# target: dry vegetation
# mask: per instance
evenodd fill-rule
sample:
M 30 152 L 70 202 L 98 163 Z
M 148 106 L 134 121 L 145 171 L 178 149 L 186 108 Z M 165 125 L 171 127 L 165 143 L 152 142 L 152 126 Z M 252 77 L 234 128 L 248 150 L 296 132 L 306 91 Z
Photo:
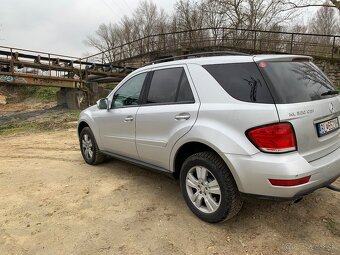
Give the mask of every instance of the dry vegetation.
M 0 94 L 6 97 L 7 105 L 0 105 L 0 135 L 15 134 L 29 132 L 35 132 L 55 130 L 65 129 L 71 125 L 75 126 L 75 123 L 78 119 L 79 111 L 71 111 L 57 106 L 56 101 L 56 88 L 51 88 L 5 86 L 0 86 Z

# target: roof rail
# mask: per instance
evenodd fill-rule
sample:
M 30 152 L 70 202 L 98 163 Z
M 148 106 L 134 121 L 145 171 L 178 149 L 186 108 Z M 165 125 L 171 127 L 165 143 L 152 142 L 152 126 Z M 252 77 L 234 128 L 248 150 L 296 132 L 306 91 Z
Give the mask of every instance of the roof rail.
M 169 62 L 177 60 L 187 59 L 194 58 L 206 57 L 215 56 L 251 56 L 248 54 L 239 52 L 227 51 L 215 51 L 213 52 L 203 52 L 177 56 L 169 57 L 164 58 L 153 61 L 148 63 L 143 66 L 146 66 L 161 63 L 165 62 Z

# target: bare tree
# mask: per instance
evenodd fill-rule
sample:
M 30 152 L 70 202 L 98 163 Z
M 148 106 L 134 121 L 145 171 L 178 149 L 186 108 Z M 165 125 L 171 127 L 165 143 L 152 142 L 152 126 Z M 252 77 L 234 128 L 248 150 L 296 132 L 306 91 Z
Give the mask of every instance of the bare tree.
M 309 23 L 308 28 L 308 32 L 315 34 L 321 34 L 325 36 L 314 36 L 310 39 L 311 43 L 308 51 L 318 52 L 325 55 L 329 54 L 331 48 L 334 51 L 333 47 L 334 37 L 328 36 L 325 35 L 334 35 L 340 32 L 340 27 L 339 23 L 340 17 L 339 12 L 334 8 L 323 7 L 319 8 L 319 9 Z M 325 1 L 324 4 L 327 5 L 329 1 Z
M 303 9 L 312 6 L 322 6 L 308 26 L 308 32 L 314 33 L 333 34 L 339 33 L 339 13 L 335 7 L 339 7 L 340 1 L 332 0 L 327 1 L 323 0 L 215 0 L 177 0 L 174 9 L 174 14 L 169 16 L 151 0 L 142 0 L 139 4 L 131 17 L 124 16 L 118 23 L 102 24 L 93 36 L 88 36 L 85 43 L 105 53 L 101 56 L 105 61 L 112 62 L 146 53 L 182 49 L 190 51 L 194 48 L 199 49 L 214 46 L 232 47 L 238 49 L 264 50 L 281 52 L 285 51 L 290 52 L 294 46 L 297 51 L 304 53 L 309 51 L 312 44 L 319 43 L 329 44 L 329 36 L 325 42 L 322 37 L 306 36 L 301 33 L 306 32 L 306 27 L 298 26 L 291 27 L 291 23 Z M 297 35 L 279 33 L 287 30 L 293 32 L 301 32 Z M 167 32 L 173 33 L 168 36 Z M 210 28 L 209 30 L 202 28 Z
M 84 42 L 85 44 L 95 48 L 102 52 L 104 52 L 102 56 L 105 61 L 111 62 L 115 61 L 115 51 L 113 50 L 108 51 L 109 49 L 113 49 L 118 43 L 118 39 L 119 27 L 115 24 L 109 23 L 111 24 L 105 25 L 107 24 L 101 24 L 97 30 L 95 34 L 95 36 L 88 36 L 86 40 Z
M 332 35 L 337 34 L 340 30 L 339 20 L 340 16 L 339 15 L 335 9 L 329 8 L 323 6 L 319 9 L 315 15 L 309 23 L 309 31 L 312 33 L 328 35 Z M 329 2 L 330 1 L 325 1 L 324 3 L 326 6 Z
M 285 0 L 212 0 L 210 1 L 218 3 L 220 8 L 219 12 L 220 14 L 225 13 L 228 18 L 227 26 L 237 28 L 256 29 L 268 29 L 289 21 L 293 19 L 297 14 L 296 10 L 286 11 L 291 5 L 289 1 Z
M 167 17 L 164 10 L 158 8 L 157 5 L 150 1 L 141 1 L 138 6 L 134 13 L 133 18 L 135 30 L 135 33 L 139 35 L 139 38 L 143 38 L 155 34 L 165 32 L 166 28 L 167 21 Z M 149 51 L 157 49 L 158 43 L 157 41 L 154 41 L 150 38 L 146 38 L 144 43 L 141 47 L 141 54 L 143 50 Z
M 219 29 L 222 27 L 226 24 L 227 17 L 226 13 L 220 13 L 219 11 L 220 7 L 218 2 L 210 0 L 204 0 L 202 3 L 202 8 L 204 13 L 203 18 L 204 26 L 211 28 L 214 41 L 214 44 L 216 47 L 219 36 L 223 40 L 224 35 L 223 34 L 223 30 Z
M 150 37 L 149 36 L 159 33 L 165 33 L 168 28 L 168 18 L 164 10 L 157 7 L 157 5 L 150 1 L 141 1 L 135 10 L 131 18 L 124 16 L 118 24 L 101 24 L 96 32 L 94 36 L 88 36 L 84 43 L 105 53 L 102 56 L 106 62 L 112 62 L 139 54 L 156 50 L 160 47 L 160 42 L 157 40 Z M 136 41 L 136 43 L 132 45 L 126 43 Z M 146 38 L 142 40 L 138 40 L 141 38 Z M 163 43 L 166 42 L 164 38 Z
M 193 30 L 198 29 L 203 27 L 203 16 L 202 7 L 197 1 L 189 0 L 178 0 L 175 6 L 175 14 L 177 18 L 178 24 L 179 29 L 184 30 Z
M 192 31 L 193 30 L 201 29 L 204 24 L 204 17 L 203 6 L 199 2 L 192 0 L 178 0 L 175 6 L 175 14 L 177 22 L 177 26 L 180 31 L 190 31 L 182 36 L 181 41 L 185 41 L 185 46 L 191 47 L 193 42 L 198 43 L 198 38 L 202 38 L 201 43 L 203 39 L 202 31 Z
M 287 10 L 295 9 L 300 8 L 317 7 L 336 8 L 339 10 L 340 10 L 340 1 L 338 0 L 331 0 L 328 2 L 324 2 L 319 0 L 315 1 L 299 0 L 294 0 L 296 1 L 291 1 L 289 2 L 290 6 Z

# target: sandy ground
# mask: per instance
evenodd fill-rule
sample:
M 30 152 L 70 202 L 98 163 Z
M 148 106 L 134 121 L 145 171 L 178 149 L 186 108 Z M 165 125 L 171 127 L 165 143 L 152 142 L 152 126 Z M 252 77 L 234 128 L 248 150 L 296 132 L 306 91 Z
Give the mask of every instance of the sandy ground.
M 221 224 L 208 224 L 195 217 L 186 206 L 180 192 L 178 182 L 167 177 L 117 160 L 113 160 L 99 166 L 88 166 L 84 162 L 79 151 L 75 128 L 63 131 L 1 137 L 0 158 L 0 254 L 164 254 L 340 254 L 340 194 L 324 189 L 315 192 L 296 205 L 259 200 L 246 200 L 240 213 L 234 218 Z
M 10 113 L 27 112 L 31 112 L 39 110 L 48 109 L 56 106 L 58 104 L 55 102 L 42 102 L 41 100 L 29 98 L 28 99 L 22 100 L 22 102 L 6 104 L 7 105 L 0 105 L 0 116 Z

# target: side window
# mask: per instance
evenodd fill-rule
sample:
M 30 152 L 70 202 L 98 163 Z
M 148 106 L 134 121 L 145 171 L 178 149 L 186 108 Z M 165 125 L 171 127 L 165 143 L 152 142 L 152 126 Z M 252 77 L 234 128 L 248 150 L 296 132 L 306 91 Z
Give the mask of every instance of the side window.
M 228 94 L 237 99 L 243 101 L 247 102 L 262 103 L 266 103 L 273 104 L 273 99 L 267 86 L 260 72 L 257 67 L 258 66 L 254 63 L 243 63 L 225 64 L 221 64 L 209 65 L 203 66 L 215 79 L 223 88 Z
M 195 102 L 193 94 L 187 77 L 183 69 L 183 74 L 177 98 L 177 102 Z
M 120 107 L 138 105 L 138 102 L 144 82 L 147 75 L 147 73 L 142 73 L 130 79 L 121 86 L 115 93 L 112 101 L 111 108 L 116 108 Z
M 156 103 L 173 103 L 176 99 L 176 95 L 182 72 L 184 68 L 173 68 L 169 69 L 166 69 L 155 71 L 152 78 L 147 99 L 147 104 Z
M 184 68 L 180 67 L 181 68 L 173 68 L 158 70 L 154 72 L 151 82 L 147 98 L 147 104 L 162 103 L 172 103 L 179 102 L 194 101 L 189 82 L 185 74 Z

